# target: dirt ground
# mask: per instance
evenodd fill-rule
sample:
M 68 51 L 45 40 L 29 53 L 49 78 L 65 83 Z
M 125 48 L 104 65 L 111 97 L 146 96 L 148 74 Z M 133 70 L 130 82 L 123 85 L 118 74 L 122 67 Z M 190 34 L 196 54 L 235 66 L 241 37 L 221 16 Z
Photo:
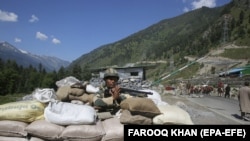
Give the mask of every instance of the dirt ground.
M 176 95 L 162 95 L 162 101 L 164 101 L 171 105 L 176 105 L 188 112 L 194 124 L 197 125 L 234 125 L 238 124 L 238 123 L 230 119 L 220 115 L 212 111 L 197 104 L 190 101 L 184 97 Z

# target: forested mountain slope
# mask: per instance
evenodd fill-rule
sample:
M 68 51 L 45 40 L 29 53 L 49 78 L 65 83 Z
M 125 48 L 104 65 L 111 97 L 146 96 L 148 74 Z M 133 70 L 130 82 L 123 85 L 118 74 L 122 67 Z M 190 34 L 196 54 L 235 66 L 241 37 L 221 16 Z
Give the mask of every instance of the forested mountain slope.
M 177 68 L 186 64 L 189 60 L 184 57 L 189 56 L 198 58 L 208 54 L 210 50 L 218 48 L 227 43 L 233 43 L 237 45 L 244 45 L 249 46 L 250 44 L 249 38 L 250 34 L 250 12 L 248 0 L 234 0 L 228 4 L 221 7 L 211 8 L 203 7 L 201 8 L 170 19 L 165 19 L 147 28 L 116 42 L 104 45 L 86 54 L 84 54 L 70 64 L 69 69 L 71 69 L 75 66 L 79 66 L 82 68 L 97 68 L 109 66 L 124 66 L 127 64 L 134 64 L 140 62 L 144 62 L 164 60 L 166 63 L 157 65 L 157 67 L 154 71 L 154 73 L 148 73 L 152 76 L 158 76 L 162 73 L 171 71 L 171 66 Z

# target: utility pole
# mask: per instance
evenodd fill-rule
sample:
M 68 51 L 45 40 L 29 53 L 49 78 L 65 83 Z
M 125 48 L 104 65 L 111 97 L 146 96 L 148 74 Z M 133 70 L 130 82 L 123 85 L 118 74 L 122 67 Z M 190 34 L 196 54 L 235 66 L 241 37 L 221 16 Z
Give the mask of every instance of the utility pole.
M 171 50 L 170 56 L 171 54 L 170 61 L 170 67 L 169 65 L 171 73 L 173 70 L 174 72 L 174 59 L 173 50 Z
M 223 32 L 223 43 L 225 44 L 228 40 L 228 32 L 229 28 L 228 30 L 229 15 L 224 15 L 224 19 Z

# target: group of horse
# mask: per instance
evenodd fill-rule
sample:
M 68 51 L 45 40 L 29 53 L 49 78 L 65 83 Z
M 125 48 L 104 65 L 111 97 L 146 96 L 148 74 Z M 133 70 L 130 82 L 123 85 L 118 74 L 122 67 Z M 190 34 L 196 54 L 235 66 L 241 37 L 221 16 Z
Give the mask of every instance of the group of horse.
M 188 89 L 187 87 L 188 91 L 188 94 L 209 94 L 214 91 L 214 87 L 213 86 L 205 85 L 194 85 L 190 86 Z
M 192 94 L 210 94 L 211 92 L 216 93 L 216 88 L 213 86 L 205 84 L 199 85 L 200 84 L 196 85 L 192 85 L 189 83 L 187 83 L 181 82 L 179 86 L 178 86 L 181 91 L 181 93 L 184 93 L 189 95 Z M 222 87 L 218 87 L 217 90 L 218 95 L 221 96 L 222 96 L 224 92 L 224 88 Z

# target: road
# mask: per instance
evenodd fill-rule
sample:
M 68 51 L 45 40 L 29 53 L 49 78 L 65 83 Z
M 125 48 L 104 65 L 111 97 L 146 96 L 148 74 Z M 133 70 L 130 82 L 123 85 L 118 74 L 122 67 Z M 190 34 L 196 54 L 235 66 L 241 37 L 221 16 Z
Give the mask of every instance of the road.
M 230 99 L 222 97 L 206 95 L 202 96 L 204 97 L 198 98 L 191 98 L 187 97 L 188 100 L 193 102 L 214 112 L 220 115 L 230 119 L 234 121 L 239 124 L 245 124 L 250 125 L 250 121 L 245 121 L 241 119 L 240 118 L 240 114 L 239 101 L 234 99 Z

